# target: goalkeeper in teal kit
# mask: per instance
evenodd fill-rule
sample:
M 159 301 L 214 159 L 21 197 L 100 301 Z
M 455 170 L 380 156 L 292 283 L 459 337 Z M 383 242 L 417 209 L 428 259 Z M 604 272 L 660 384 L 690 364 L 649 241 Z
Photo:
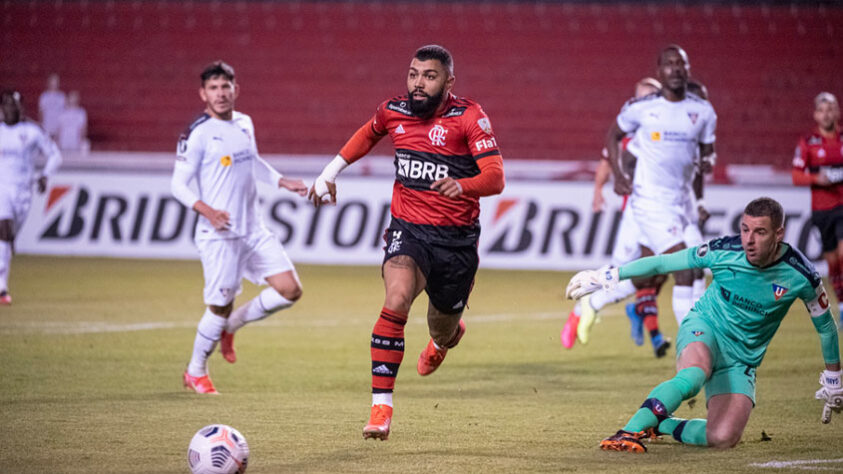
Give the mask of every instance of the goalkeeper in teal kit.
M 644 258 L 614 269 L 603 271 L 583 271 L 573 277 L 567 288 L 567 297 L 577 299 L 601 288 L 610 288 L 621 279 L 667 273 L 690 268 L 710 268 L 713 274 L 713 282 L 680 325 L 677 337 L 677 373 L 673 378 L 656 386 L 635 414 L 621 430 L 600 442 L 603 450 L 646 452 L 643 442 L 665 434 L 687 444 L 729 449 L 739 442 L 755 402 L 755 368 L 761 363 L 769 343 L 792 304 L 799 298 L 806 304 L 820 339 L 825 368 L 820 377 L 821 386 L 815 397 L 827 402 L 822 421 L 829 422 L 831 408 L 839 412 L 843 401 L 838 336 L 820 276 L 800 252 L 783 241 L 783 210 L 779 203 L 769 198 L 760 198 L 748 203 L 741 219 L 739 236 L 721 238 L 676 253 Z M 709 418 L 685 420 L 671 416 L 682 402 L 695 396 L 705 386 Z

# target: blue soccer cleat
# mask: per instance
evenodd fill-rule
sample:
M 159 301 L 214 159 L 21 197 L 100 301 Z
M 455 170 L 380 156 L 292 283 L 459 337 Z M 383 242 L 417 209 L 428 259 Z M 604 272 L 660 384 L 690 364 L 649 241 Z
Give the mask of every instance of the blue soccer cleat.
M 643 318 L 639 315 L 635 309 L 636 305 L 635 303 L 630 303 L 625 306 L 626 314 L 630 321 L 631 327 L 630 336 L 635 344 L 635 345 L 640 346 L 644 344 L 643 323 Z

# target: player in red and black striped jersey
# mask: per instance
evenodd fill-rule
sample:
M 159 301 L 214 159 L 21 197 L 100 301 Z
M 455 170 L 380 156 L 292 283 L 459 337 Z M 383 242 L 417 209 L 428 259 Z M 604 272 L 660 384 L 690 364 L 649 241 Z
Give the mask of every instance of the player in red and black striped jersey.
M 385 234 L 386 246 L 382 272 L 385 284 L 385 301 L 371 339 L 373 401 L 370 418 L 363 431 L 364 438 L 388 439 L 392 414 L 392 393 L 404 350 L 404 327 L 412 303 L 423 289 L 429 295 L 428 322 L 431 339 L 419 358 L 417 368 L 419 375 L 429 375 L 440 365 L 449 349 L 455 347 L 466 330 L 461 317 L 471 290 L 478 264 L 477 245 L 479 234 L 479 198 L 500 193 L 505 185 L 502 158 L 489 120 L 478 103 L 451 94 L 455 79 L 452 57 L 446 49 L 434 44 L 417 49 L 411 62 L 407 78 L 408 95 L 395 97 L 380 104 L 374 116 L 355 133 L 317 179 L 308 195 L 316 206 L 336 202 L 336 177 L 347 166 L 367 154 L 380 139 L 389 135 L 395 148 L 395 177 L 391 207 L 391 222 Z
M 795 185 L 811 187 L 812 207 L 812 222 L 820 230 L 823 255 L 828 265 L 828 273 L 837 297 L 841 318 L 839 327 L 843 327 L 843 131 L 840 126 L 840 111 L 839 104 L 835 96 L 827 92 L 822 92 L 814 100 L 814 117 L 817 127 L 811 132 L 802 137 L 798 143 L 793 161 L 792 177 Z

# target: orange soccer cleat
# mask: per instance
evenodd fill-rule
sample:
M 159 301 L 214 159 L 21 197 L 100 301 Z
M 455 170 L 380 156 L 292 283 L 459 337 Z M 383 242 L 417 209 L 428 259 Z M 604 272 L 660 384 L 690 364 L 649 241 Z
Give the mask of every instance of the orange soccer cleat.
M 230 363 L 235 363 L 237 359 L 236 358 L 236 354 L 233 345 L 233 339 L 234 333 L 230 333 L 226 331 L 223 331 L 221 336 L 220 343 L 220 350 L 224 359 Z
M 390 428 L 393 409 L 390 405 L 383 404 L 372 405 L 370 418 L 363 430 L 363 438 L 366 439 L 372 438 L 379 439 L 383 441 L 387 440 L 390 432 Z
M 432 338 L 426 347 L 422 352 L 419 357 L 417 365 L 417 370 L 420 375 L 425 376 L 434 372 L 442 363 L 448 351 L 448 348 L 437 349 Z M 451 347 L 455 347 L 459 342 L 465 333 L 466 329 L 464 321 L 460 320 L 459 322 L 457 335 Z
M 636 433 L 620 430 L 616 434 L 602 440 L 600 444 L 601 449 L 607 451 L 617 451 L 643 453 L 648 451 L 641 440 L 649 440 L 651 436 L 656 433 L 648 431 L 642 431 Z
M 209 376 L 207 375 L 196 377 L 189 375 L 186 370 L 183 375 L 183 379 L 184 387 L 190 389 L 199 394 L 211 394 L 215 395 L 218 394 Z

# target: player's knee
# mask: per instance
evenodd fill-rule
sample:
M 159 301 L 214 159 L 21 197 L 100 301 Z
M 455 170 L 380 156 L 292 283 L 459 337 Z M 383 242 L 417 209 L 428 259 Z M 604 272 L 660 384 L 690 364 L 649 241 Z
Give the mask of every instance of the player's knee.
M 233 308 L 233 301 L 223 306 L 211 305 L 207 306 L 213 314 L 223 317 L 227 318 L 230 314 Z
M 300 284 L 297 283 L 288 287 L 282 288 L 278 291 L 280 295 L 291 302 L 295 302 L 302 298 L 303 290 Z
M 710 424 L 709 429 L 706 435 L 709 446 L 716 449 L 730 449 L 737 445 L 741 438 L 742 433 L 727 427 L 720 427 L 712 429 Z

